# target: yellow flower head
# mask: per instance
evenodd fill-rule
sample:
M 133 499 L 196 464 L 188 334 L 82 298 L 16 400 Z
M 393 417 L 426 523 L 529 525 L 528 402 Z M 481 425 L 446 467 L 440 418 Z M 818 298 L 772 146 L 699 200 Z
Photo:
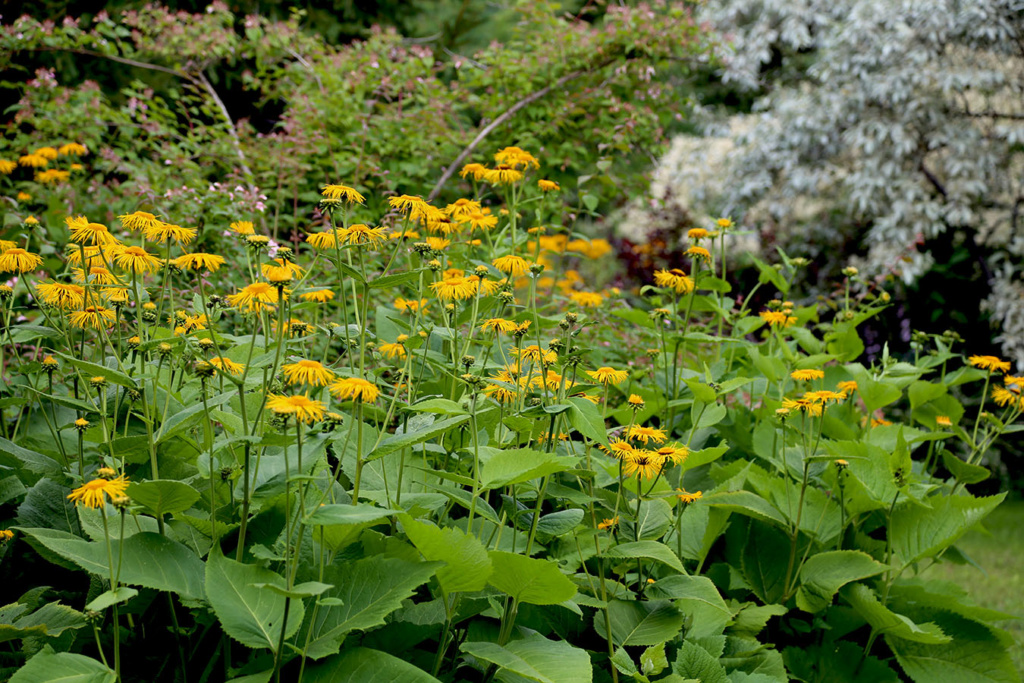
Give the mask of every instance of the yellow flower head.
M 261 265 L 261 270 L 263 274 L 270 282 L 277 283 L 290 281 L 294 277 L 300 277 L 302 273 L 302 268 L 295 263 L 279 258 L 273 260 L 269 263 L 265 263 Z
M 573 302 L 582 307 L 587 308 L 594 308 L 599 307 L 602 303 L 604 298 L 600 293 L 581 291 L 572 293 L 568 296 Z
M 336 229 L 332 230 L 308 234 L 305 241 L 310 244 L 315 248 L 319 250 L 327 250 L 336 248 L 340 238 L 340 231 Z
M 940 415 L 936 417 L 936 424 L 939 426 L 943 426 L 948 427 L 952 426 L 952 422 L 949 416 Z
M 791 378 L 797 381 L 810 381 L 824 378 L 824 372 L 819 369 L 799 369 L 790 373 Z
M 842 381 L 837 384 L 837 389 L 848 396 L 851 395 L 858 390 L 858 386 L 856 381 Z
M 335 377 L 335 373 L 317 361 L 304 359 L 292 364 L 283 365 L 282 370 L 288 384 L 307 384 L 311 386 L 327 386 Z
M 11 248 L 0 254 L 0 273 L 7 272 L 26 273 L 37 269 L 42 265 L 42 260 L 40 256 L 28 252 L 21 248 Z
M 19 157 L 18 162 L 20 165 L 34 168 L 42 168 L 48 165 L 49 159 L 45 156 L 36 153 L 32 153 Z
M 102 478 L 93 479 L 70 493 L 67 497 L 77 505 L 81 504 L 90 508 L 101 508 L 105 503 L 105 496 L 112 500 L 124 496 L 128 483 L 123 475 L 112 479 Z
M 83 287 L 72 284 L 66 284 L 49 281 L 35 284 L 35 289 L 39 298 L 47 304 L 66 310 L 77 309 L 81 308 L 84 303 L 85 291 Z
M 268 283 L 258 282 L 246 286 L 237 293 L 227 297 L 229 304 L 250 313 L 263 311 L 269 308 L 278 301 L 278 295 L 277 288 Z
M 598 529 L 602 530 L 606 530 L 613 527 L 618 525 L 620 517 L 616 516 L 612 518 L 606 518 L 601 521 L 598 525 Z
M 394 300 L 394 305 L 397 310 L 401 312 L 415 313 L 426 307 L 428 303 L 428 299 L 422 299 L 418 301 L 414 300 L 408 300 L 400 297 Z
M 245 369 L 245 365 L 223 357 L 217 357 L 209 358 L 208 362 L 219 372 L 235 376 L 241 375 Z
M 670 461 L 674 464 L 680 464 L 686 461 L 689 454 L 689 449 L 685 446 L 670 444 L 658 448 L 656 452 L 666 461 Z
M 504 333 L 509 333 L 513 331 L 518 327 L 516 323 L 502 318 L 493 318 L 491 319 L 485 320 L 481 326 L 481 330 L 485 332 Z
M 537 184 L 539 189 L 543 192 L 551 192 L 560 190 L 560 187 L 558 183 L 553 181 L 544 179 L 540 179 Z
M 218 255 L 196 252 L 183 255 L 174 259 L 172 263 L 180 269 L 185 270 L 216 272 L 221 266 L 225 264 L 225 259 Z
M 624 475 L 628 477 L 636 476 L 640 478 L 651 479 L 657 476 L 661 472 L 664 462 L 662 458 L 657 454 L 651 451 L 645 450 L 635 450 L 625 455 L 622 459 L 622 470 Z
M 295 396 L 268 394 L 266 405 L 268 409 L 279 415 L 294 416 L 296 420 L 307 424 L 322 420 L 325 408 L 324 404 L 305 395 L 296 395 Z
M 404 344 L 400 341 L 393 343 L 386 343 L 382 344 L 377 348 L 384 358 L 393 359 L 404 359 L 407 354 Z
M 347 186 L 336 184 L 329 184 L 322 187 L 322 196 L 328 200 L 343 201 L 350 204 L 356 203 L 359 204 L 364 204 L 365 200 L 363 196 L 359 192 L 352 188 Z
M 35 180 L 42 184 L 57 184 L 67 182 L 70 178 L 70 172 L 57 169 L 49 169 L 35 173 Z
M 145 231 L 153 229 L 163 222 L 153 214 L 148 212 L 137 211 L 130 214 L 122 215 L 118 217 L 124 228 L 134 231 Z
M 973 355 L 968 358 L 969 365 L 988 370 L 992 372 L 1001 372 L 1005 373 L 1010 371 L 1011 366 L 1010 362 L 1002 360 L 995 356 Z
M 518 256 L 512 255 L 507 255 L 493 260 L 492 263 L 498 270 L 513 277 L 520 277 L 530 270 L 530 262 Z
M 797 318 L 789 315 L 785 312 L 781 311 L 761 311 L 759 316 L 772 327 L 777 327 L 784 328 L 792 325 L 797 322 Z
M 460 177 L 465 178 L 470 177 L 475 181 L 479 181 L 484 179 L 488 170 L 487 166 L 477 163 L 471 163 L 464 165 L 460 172 Z
M 345 229 L 339 230 L 339 238 L 343 243 L 355 245 L 369 245 L 377 249 L 387 241 L 387 232 L 385 228 L 372 228 L 363 224 L 354 224 Z
M 670 288 L 679 294 L 689 293 L 694 290 L 695 284 L 694 279 L 680 269 L 673 269 L 669 270 L 661 270 L 655 272 L 655 283 L 660 287 Z
M 254 223 L 250 221 L 237 221 L 229 224 L 230 230 L 242 236 L 254 235 L 255 233 Z
M 157 225 L 148 228 L 143 231 L 145 238 L 160 243 L 164 243 L 172 241 L 182 245 L 187 245 L 197 236 L 197 228 L 186 228 L 173 224 L 161 222 Z
M 535 344 L 519 349 L 512 349 L 511 353 L 520 359 L 549 365 L 557 362 L 558 356 L 556 352 L 550 349 L 542 350 Z
M 689 239 L 696 241 L 706 238 L 709 236 L 708 230 L 701 228 L 693 228 L 688 231 L 687 235 Z
M 430 284 L 431 288 L 437 297 L 443 300 L 462 300 L 471 298 L 475 293 L 475 289 L 472 283 L 464 276 L 454 276 L 437 281 Z
M 319 303 L 325 303 L 334 299 L 335 293 L 329 289 L 320 289 L 307 292 L 300 295 L 300 298 L 305 301 L 311 301 Z
M 425 240 L 426 244 L 430 246 L 430 248 L 436 251 L 443 251 L 451 245 L 451 241 L 450 240 L 432 236 L 428 236 Z
M 160 268 L 161 261 L 140 247 L 133 246 L 119 249 L 115 252 L 115 262 L 121 267 L 130 272 L 137 273 L 153 272 Z
M 617 385 L 624 381 L 628 378 L 628 372 L 624 370 L 616 370 L 607 366 L 603 366 L 593 371 L 587 371 L 588 375 L 597 382 L 606 385 L 613 384 Z
M 91 223 L 84 216 L 70 217 L 65 217 L 65 222 L 70 232 L 70 237 L 73 242 L 90 245 L 109 245 L 119 242 L 109 231 L 107 227 L 98 223 Z
M 517 146 L 509 146 L 498 151 L 494 156 L 495 161 L 499 164 L 506 165 L 512 168 L 539 168 L 539 162 L 533 155 Z
M 17 167 L 18 163 L 13 161 L 7 160 L 0 160 L 0 174 L 4 175 L 8 175 L 14 171 Z M 24 194 L 23 192 L 18 194 Z M 21 201 L 20 197 L 18 201 Z
M 88 152 L 87 148 L 79 143 L 75 142 L 70 142 L 58 148 L 58 153 L 63 156 L 85 156 Z
M 513 168 L 512 166 L 503 164 L 489 170 L 485 173 L 484 178 L 487 182 L 493 185 L 510 185 L 522 180 L 523 176 L 522 172 Z
M 683 489 L 677 488 L 677 499 L 684 504 L 691 504 L 702 498 L 702 491 L 698 491 L 691 493 L 687 492 Z
M 630 439 L 635 440 L 647 445 L 650 440 L 657 444 L 663 443 L 667 438 L 666 433 L 661 429 L 637 425 L 633 425 L 628 431 L 627 436 Z
M 711 254 L 705 247 L 693 246 L 686 250 L 685 254 L 695 260 L 700 260 L 706 262 L 710 262 L 711 258 Z
M 468 215 L 465 221 L 470 226 L 471 230 L 482 230 L 486 231 L 493 228 L 497 225 L 498 217 L 480 212 L 475 212 Z
M 332 395 L 341 400 L 351 400 L 366 403 L 372 403 L 379 397 L 380 391 L 376 385 L 364 379 L 356 377 L 351 377 L 347 378 L 339 378 L 330 385 L 329 389 Z

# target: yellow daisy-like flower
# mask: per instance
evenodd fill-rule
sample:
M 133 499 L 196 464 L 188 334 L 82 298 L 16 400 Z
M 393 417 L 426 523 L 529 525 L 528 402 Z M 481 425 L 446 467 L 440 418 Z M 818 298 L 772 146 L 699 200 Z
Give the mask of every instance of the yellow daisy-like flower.
M 107 498 L 114 499 L 124 496 L 128 483 L 123 475 L 112 479 L 100 478 L 94 479 L 73 490 L 67 497 L 77 505 L 81 504 L 89 508 L 101 508 L 105 503 Z
M 790 373 L 791 378 L 797 381 L 810 381 L 824 378 L 824 372 L 819 369 L 799 369 Z
M 486 231 L 495 227 L 498 222 L 498 217 L 480 212 L 476 212 L 468 215 L 465 222 L 470 226 L 471 230 L 482 230 Z
M 696 241 L 709 237 L 709 231 L 703 228 L 693 228 L 688 231 L 687 235 L 689 239 Z
M 690 256 L 692 259 L 704 261 L 706 263 L 711 261 L 711 254 L 705 247 L 693 246 L 686 250 L 685 255 Z
M 772 327 L 777 327 L 784 328 L 792 325 L 797 322 L 797 318 L 789 315 L 785 312 L 781 311 L 761 311 L 759 316 Z
M 622 470 L 624 475 L 628 477 L 636 476 L 645 479 L 650 479 L 656 477 L 661 471 L 664 464 L 662 458 L 652 451 L 644 450 L 635 450 L 627 454 L 622 459 Z
M 485 165 L 477 163 L 471 163 L 464 165 L 460 172 L 460 177 L 464 178 L 471 177 L 473 180 L 478 182 L 484 179 L 489 169 Z
M 892 422 L 883 418 L 871 418 L 870 422 L 870 426 L 872 429 L 877 427 L 886 426 L 891 426 Z
M 598 530 L 606 530 L 616 526 L 619 524 L 619 518 L 620 517 L 616 516 L 612 518 L 606 518 L 601 521 L 598 525 Z
M 530 266 L 530 262 L 521 257 L 513 255 L 507 255 L 505 256 L 496 258 L 491 262 L 498 270 L 513 277 L 520 277 L 529 271 Z
M 411 217 L 415 214 L 420 215 L 428 212 L 431 207 L 428 203 L 419 196 L 405 195 L 401 195 L 389 198 L 388 202 L 390 207 L 408 215 Z
M 613 384 L 617 385 L 624 381 L 628 378 L 628 371 L 624 370 L 617 370 L 607 366 L 603 366 L 591 371 L 587 371 L 588 375 L 597 382 L 606 385 Z
M 80 310 L 69 314 L 69 324 L 80 329 L 99 329 L 108 327 L 114 324 L 116 316 L 114 311 L 100 306 L 90 306 Z
M 366 403 L 372 403 L 379 397 L 380 391 L 376 385 L 364 379 L 356 377 L 339 378 L 331 384 L 329 388 L 330 393 L 340 400 L 351 400 Z
M 173 224 L 160 222 L 158 225 L 151 226 L 143 231 L 145 238 L 160 243 L 164 243 L 174 241 L 182 245 L 187 245 L 195 238 L 198 232 L 196 228 L 186 228 Z
M 219 372 L 235 376 L 241 375 L 245 369 L 245 365 L 223 357 L 218 356 L 209 359 L 207 362 L 215 368 Z
M 425 221 L 425 225 L 428 232 L 436 234 L 441 234 L 447 236 L 461 231 L 461 225 L 453 218 L 442 213 L 442 216 L 431 218 Z
M 258 282 L 246 286 L 237 293 L 227 297 L 229 304 L 234 307 L 243 309 L 249 313 L 264 311 L 278 302 L 278 295 L 277 288 L 268 283 Z
M 83 269 L 75 269 L 73 272 L 73 278 L 76 282 L 83 283 L 89 282 L 94 284 L 107 285 L 114 285 L 118 283 L 117 277 L 106 268 L 101 266 L 90 266 L 87 277 Z
M 837 384 L 837 389 L 848 396 L 857 391 L 858 390 L 858 386 L 856 381 L 842 381 Z
M 35 181 L 44 184 L 57 184 L 67 182 L 70 178 L 70 172 L 57 169 L 49 169 L 35 173 Z
M 630 439 L 635 440 L 647 445 L 650 440 L 657 444 L 663 443 L 668 438 L 664 430 L 656 428 L 634 425 L 628 430 L 627 437 Z
M 1010 405 L 1018 404 L 1021 398 L 1019 389 L 1014 385 L 1009 388 L 999 387 L 992 388 L 992 400 L 999 405 L 1003 407 Z
M 296 420 L 307 424 L 322 420 L 325 408 L 324 404 L 305 395 L 296 395 L 292 396 L 284 395 L 268 394 L 266 405 L 268 409 L 279 415 L 294 416 Z
M 70 231 L 70 237 L 73 242 L 90 245 L 109 245 L 119 242 L 109 231 L 105 225 L 90 222 L 84 216 L 70 217 L 65 218 L 65 222 Z
M 952 426 L 952 422 L 949 416 L 940 415 L 936 417 L 936 424 L 939 426 L 943 426 L 948 427 Z
M 656 285 L 660 287 L 672 288 L 676 293 L 681 294 L 692 292 L 695 287 L 695 280 L 680 269 L 672 269 L 656 271 L 654 276 Z
M 489 170 L 484 174 L 484 179 L 489 183 L 493 185 L 511 185 L 523 179 L 523 173 L 508 165 L 501 165 Z
M 452 244 L 450 240 L 432 236 L 428 236 L 425 240 L 426 244 L 436 251 L 443 251 Z
M 278 258 L 269 263 L 261 264 L 261 270 L 264 276 L 272 282 L 277 282 L 288 281 L 295 277 L 301 277 L 303 269 L 295 263 Z
M 288 384 L 307 384 L 311 386 L 325 386 L 335 379 L 335 373 L 317 361 L 304 359 L 292 364 L 283 365 L 282 370 Z
M 967 358 L 970 365 L 987 370 L 991 372 L 1001 372 L 1005 373 L 1010 371 L 1011 365 L 1009 361 L 1004 361 L 995 356 L 978 355 L 974 355 Z
M 511 387 L 520 387 L 519 379 L 511 373 L 507 371 L 502 371 L 488 379 L 490 383 L 483 390 L 487 396 L 503 404 L 515 400 L 518 395 L 518 390 Z
M 383 357 L 390 359 L 404 359 L 407 355 L 406 349 L 403 343 L 399 342 L 387 343 L 382 344 L 377 348 Z
M 480 212 L 482 208 L 478 201 L 465 198 L 461 198 L 445 207 L 444 213 L 454 219 L 461 222 L 469 215 L 476 212 Z
M 363 224 L 355 224 L 339 231 L 339 237 L 343 243 L 355 245 L 369 245 L 377 249 L 387 241 L 387 232 L 385 228 L 372 228 Z
M 687 492 L 683 489 L 677 488 L 677 499 L 684 504 L 691 504 L 702 498 L 702 491 L 698 491 L 691 493 Z
M 58 153 L 63 156 L 85 156 L 88 152 L 87 148 L 82 144 L 75 142 L 70 142 L 58 148 Z
M 249 221 L 236 221 L 229 224 L 229 229 L 242 236 L 255 235 L 255 228 L 253 222 Z
M 31 253 L 21 248 L 12 248 L 0 254 L 0 273 L 7 272 L 26 273 L 37 269 L 42 265 L 42 260 L 40 256 Z
M 462 300 L 471 298 L 475 293 L 475 289 L 473 285 L 466 277 L 460 276 L 446 278 L 429 284 L 437 297 L 443 300 Z
M 666 445 L 657 449 L 657 453 L 666 461 L 670 461 L 674 464 L 682 464 L 687 458 L 690 451 L 686 446 L 676 445 Z
M 301 294 L 299 298 L 305 301 L 311 301 L 319 303 L 325 303 L 334 299 L 336 294 L 330 289 L 318 289 Z
M 49 160 L 54 160 L 58 158 L 59 154 L 58 150 L 54 147 L 49 146 L 45 147 L 38 148 L 32 151 L 32 154 L 36 154 L 45 158 Z
M 43 168 L 49 164 L 49 159 L 42 155 L 34 153 L 20 156 L 18 160 L 19 165 L 35 168 Z
M 618 439 L 609 440 L 609 446 L 605 447 L 601 446 L 600 448 L 604 451 L 616 458 L 622 459 L 637 451 L 637 449 L 631 444 L 624 440 Z
M 0 239 L 0 255 L 11 249 L 17 248 L 17 243 L 13 241 Z
M 35 289 L 39 298 L 47 304 L 66 310 L 79 309 L 84 305 L 85 289 L 79 285 L 58 283 L 51 281 L 36 284 Z
M 24 224 L 33 227 L 39 225 L 39 220 L 32 215 L 28 215 L 24 220 Z
M 542 350 L 535 344 L 519 349 L 512 349 L 511 353 L 516 356 L 521 360 L 532 361 L 538 363 L 543 363 L 548 365 L 556 363 L 558 359 L 557 353 L 550 349 Z
M 119 249 L 115 252 L 115 263 L 129 272 L 138 273 L 154 272 L 159 269 L 161 264 L 160 260 L 150 254 L 140 247 L 133 246 Z
M 0 160 L 0 174 L 8 175 L 14 171 L 17 167 L 18 163 L 13 161 L 7 160 Z
M 509 146 L 498 151 L 493 157 L 498 164 L 507 165 L 513 168 L 539 168 L 539 161 L 533 155 L 519 147 L 515 146 Z
M 221 266 L 225 264 L 225 260 L 222 256 L 198 252 L 183 255 L 172 260 L 172 262 L 175 266 L 183 270 L 187 270 L 216 272 Z
M 604 298 L 600 293 L 582 291 L 580 292 L 573 292 L 569 297 L 573 302 L 582 307 L 587 308 L 594 308 L 599 307 L 602 303 Z
M 504 333 L 509 333 L 515 330 L 518 326 L 515 322 L 500 318 L 493 318 L 484 321 L 481 326 L 481 330 L 485 332 Z
M 332 230 L 308 234 L 305 241 L 310 244 L 315 248 L 321 250 L 335 249 L 338 243 L 340 236 L 340 231 L 332 228 Z
M 733 227 L 733 221 L 728 218 L 723 217 L 716 220 L 716 224 L 718 228 L 724 230 Z
M 628 405 L 637 410 L 644 408 L 645 404 L 645 400 L 641 396 L 634 394 L 630 394 L 627 400 Z
M 329 184 L 322 187 L 322 196 L 330 200 L 340 200 L 351 204 L 355 203 L 364 204 L 365 200 L 362 194 L 350 187 L 337 184 Z
M 395 299 L 394 305 L 397 310 L 401 312 L 415 313 L 426 308 L 428 301 L 427 299 L 422 299 L 418 301 L 414 300 L 408 300 L 400 297 Z
M 137 211 L 130 214 L 122 215 L 118 217 L 123 227 L 133 231 L 149 231 L 163 222 L 153 214 L 148 212 Z
M 553 181 L 544 179 L 540 179 L 537 183 L 539 189 L 543 192 L 551 192 L 560 190 L 560 187 L 558 183 Z

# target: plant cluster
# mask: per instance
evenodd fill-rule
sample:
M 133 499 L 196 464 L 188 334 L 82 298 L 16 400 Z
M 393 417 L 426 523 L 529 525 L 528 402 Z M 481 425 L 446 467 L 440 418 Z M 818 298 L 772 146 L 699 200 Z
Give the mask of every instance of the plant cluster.
M 11 645 L 1 661 L 14 683 L 78 676 L 96 680 L 513 681 L 876 681 L 1015 680 L 998 613 L 972 604 L 965 588 L 927 579 L 926 568 L 938 561 L 968 562 L 955 543 L 1003 499 L 973 496 L 966 488 L 988 476 L 981 459 L 995 438 L 1019 428 L 1022 380 L 1000 358 L 957 354 L 955 335 L 919 339 L 915 361 L 862 364 L 857 326 L 886 307 L 888 294 L 856 294 L 852 268 L 832 309 L 792 302 L 791 284 L 805 259 L 760 268 L 759 287 L 778 294 L 763 311 L 748 308 L 755 292 L 733 294 L 723 256 L 732 220 L 691 229 L 684 261 L 648 274 L 648 285 L 629 295 L 607 284 L 611 246 L 561 226 L 563 188 L 540 173 L 548 162 L 517 146 L 460 169 L 473 193 L 442 206 L 406 193 L 381 199 L 385 212 L 359 188 L 329 183 L 320 192 L 321 223 L 289 247 L 275 242 L 251 220 L 256 206 L 211 230 L 181 227 L 157 207 L 123 214 L 111 226 L 75 212 L 56 223 L 24 216 L 0 241 L 3 394 L 0 404 L 3 577 L 21 596 L 0 609 L 0 626 Z M 90 151 L 71 143 L 29 151 L 15 165 L 69 172 Z M 966 415 L 960 399 L 980 386 L 982 406 Z

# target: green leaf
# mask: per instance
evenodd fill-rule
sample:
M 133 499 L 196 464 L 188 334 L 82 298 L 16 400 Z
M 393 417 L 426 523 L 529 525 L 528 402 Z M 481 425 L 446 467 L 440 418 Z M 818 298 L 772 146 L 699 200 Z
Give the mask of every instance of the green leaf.
M 705 576 L 677 575 L 660 579 L 648 588 L 647 595 L 653 599 L 662 598 L 671 599 L 689 620 L 688 637 L 697 638 L 721 634 L 733 617 L 733 612 L 727 605 L 713 582 Z
M 599 444 L 608 445 L 607 434 L 604 421 L 596 406 L 588 399 L 571 397 L 566 399 L 572 407 L 569 413 L 569 421 L 573 428 L 585 437 Z
M 685 619 L 684 615 L 668 600 L 635 601 L 610 600 L 608 604 L 608 614 L 611 626 L 611 641 L 616 647 L 637 645 L 646 646 L 657 645 L 673 639 L 679 634 Z M 594 621 L 595 630 L 605 639 L 609 640 L 604 620 L 599 614 Z
M 762 497 L 750 491 L 741 490 L 737 491 L 730 491 L 713 494 L 702 499 L 704 504 L 742 514 L 752 518 L 771 523 L 781 527 L 787 527 L 788 523 L 781 511 Z
M 437 571 L 437 579 L 446 594 L 457 592 L 469 592 L 483 590 L 493 570 L 492 562 L 484 546 L 474 537 L 458 529 L 448 528 L 442 529 L 427 523 L 416 521 L 407 516 L 401 516 L 404 532 L 428 562 L 441 561 L 447 565 Z
M 930 507 L 914 503 L 899 506 L 895 509 L 890 529 L 893 551 L 900 558 L 901 566 L 905 567 L 926 557 L 933 557 L 951 545 L 972 527 L 986 516 L 1002 502 L 1006 493 L 994 496 L 976 498 L 968 495 L 930 497 L 924 500 Z
M 411 597 L 417 587 L 429 580 L 441 565 L 430 562 L 413 562 L 376 555 L 362 560 L 331 565 L 325 573 L 324 580 L 334 585 L 324 593 L 325 599 L 340 600 L 340 605 L 321 605 L 301 631 L 309 634 L 308 656 L 317 659 L 336 653 L 344 636 L 354 630 L 367 630 L 385 624 L 385 617 L 401 607 L 402 601 Z
M 870 656 L 864 657 L 863 647 L 853 642 L 842 640 L 819 646 L 808 646 L 804 644 L 787 648 L 784 653 L 786 665 L 793 678 L 811 683 L 860 683 L 867 681 L 874 683 L 899 683 L 900 678 L 897 673 L 879 659 Z
M 434 398 L 421 401 L 405 407 L 405 410 L 413 412 L 426 412 L 445 415 L 464 415 L 468 414 L 466 410 L 456 402 L 447 399 L 439 398 Z
M 415 666 L 395 656 L 376 650 L 360 647 L 348 648 L 340 654 L 308 667 L 302 680 L 308 683 L 416 683 L 441 683 L 437 679 Z
M 115 679 L 115 672 L 98 661 L 82 655 L 67 653 L 56 653 L 48 644 L 34 656 L 12 676 L 9 683 L 113 683 Z
M 539 605 L 547 605 L 558 604 L 571 599 L 578 592 L 574 583 L 563 574 L 556 563 L 550 560 L 530 558 L 522 555 L 500 551 L 491 551 L 489 555 L 493 569 L 493 573 L 488 580 L 489 584 L 501 591 L 506 593 L 518 602 Z
M 272 583 L 282 588 L 286 585 L 284 578 L 273 572 L 260 566 L 243 564 L 224 557 L 215 546 L 209 557 L 206 568 L 206 590 L 209 601 L 225 633 L 241 644 L 251 648 L 267 648 L 276 653 L 285 612 L 286 598 L 272 591 L 253 585 Z M 301 600 L 293 600 L 288 613 L 285 637 L 289 637 L 297 631 L 303 620 L 303 606 Z
M 33 612 L 25 614 L 29 607 L 21 602 L 0 607 L 0 642 L 31 637 L 55 637 L 67 630 L 81 628 L 86 625 L 84 615 L 71 607 L 55 602 L 47 602 Z
M 765 284 L 770 283 L 773 285 L 784 295 L 788 293 L 790 286 L 781 273 L 770 265 L 765 263 L 753 256 L 749 256 L 759 271 L 759 283 Z
M 799 574 L 801 585 L 796 597 L 797 607 L 808 612 L 818 612 L 829 606 L 840 588 L 850 582 L 876 575 L 885 570 L 885 565 L 878 562 L 864 552 L 851 550 L 844 550 L 819 553 L 810 557 L 801 569 Z
M 316 508 L 305 520 L 305 524 L 315 526 L 363 524 L 382 520 L 401 511 L 375 507 L 367 505 L 328 504 Z
M 468 642 L 463 644 L 460 649 L 478 659 L 499 666 L 498 679 L 510 683 L 524 679 L 541 683 L 592 683 L 592 666 L 588 653 L 563 641 L 550 640 L 537 634 L 532 634 L 524 639 L 513 641 L 504 646 L 488 642 Z
M 563 535 L 575 529 L 580 523 L 584 516 L 584 510 L 577 508 L 571 508 L 547 514 L 542 516 L 538 521 L 537 530 L 538 537 L 549 539 Z
M 257 588 L 269 590 L 274 593 L 281 596 L 296 599 L 300 599 L 320 595 L 332 587 L 332 585 L 316 581 L 310 581 L 295 585 L 290 589 L 278 585 L 274 583 L 254 583 L 253 586 Z
M 376 278 L 369 281 L 369 289 L 384 289 L 393 288 L 405 283 L 410 282 L 417 279 L 421 273 L 427 272 L 427 269 L 419 269 Z
M 748 529 L 748 534 L 742 549 L 741 569 L 751 588 L 761 601 L 769 604 L 777 602 L 782 598 L 786 590 L 787 559 L 785 553 L 779 550 L 789 547 L 789 537 L 777 528 L 757 521 L 750 521 Z
M 138 595 L 138 591 L 132 588 L 125 586 L 120 586 L 115 590 L 108 590 L 98 596 L 86 605 L 85 609 L 90 611 L 99 612 L 115 604 L 123 603 Z
M 641 669 L 644 674 L 650 676 L 659 674 L 667 668 L 669 664 L 666 656 L 664 644 L 659 644 L 647 648 L 640 656 Z
M 432 423 L 427 428 L 418 430 L 408 433 L 393 435 L 383 440 L 368 456 L 367 461 L 372 461 L 403 449 L 437 437 L 458 426 L 470 420 L 471 415 L 460 415 Z
M 203 562 L 185 546 L 156 533 L 143 532 L 132 535 L 123 541 L 115 540 L 111 542 L 114 564 L 121 566 L 120 583 L 176 593 L 186 598 L 201 599 L 205 596 L 203 585 Z M 30 535 L 51 551 L 73 562 L 90 573 L 103 577 L 110 577 L 106 545 L 101 542 L 90 542 L 68 533 L 50 529 L 22 528 L 25 533 Z
M 728 443 L 723 443 L 716 446 L 706 448 L 696 451 L 691 451 L 688 455 L 682 466 L 685 471 L 713 462 L 717 460 L 728 451 L 729 447 Z
M 58 352 L 54 352 L 53 355 L 57 356 L 67 362 L 81 371 L 87 380 L 92 377 L 99 376 L 105 377 L 108 382 L 132 389 L 138 388 L 137 382 L 132 378 L 125 374 L 117 370 L 83 360 Z
M 876 632 L 910 641 L 928 644 L 948 644 L 952 639 L 947 635 L 934 623 L 917 624 L 907 616 L 893 612 L 884 606 L 870 588 L 864 584 L 856 583 L 842 588 L 842 596 L 872 628 Z
M 982 482 L 989 477 L 991 473 L 988 469 L 982 466 L 968 463 L 962 460 L 950 451 L 943 449 L 942 454 L 943 464 L 958 481 L 966 485 Z
M 656 541 L 637 541 L 616 545 L 605 552 L 605 557 L 632 558 L 644 558 L 663 563 L 682 574 L 686 573 L 681 561 L 667 545 Z
M 632 538 L 638 540 L 657 540 L 665 533 L 673 522 L 675 517 L 670 506 L 664 499 L 657 498 L 650 500 L 645 500 L 640 503 L 639 512 L 636 519 L 622 520 L 620 529 L 622 534 L 621 538 Z
M 558 472 L 569 470 L 575 465 L 575 459 L 560 457 L 553 453 L 545 453 L 530 449 L 519 449 L 498 451 L 487 460 L 482 467 L 481 479 L 483 489 L 496 489 L 540 478 Z
M 134 501 L 146 507 L 158 518 L 165 514 L 174 514 L 188 510 L 200 497 L 200 493 L 190 486 L 182 482 L 173 480 L 152 480 L 141 482 L 132 482 L 125 493 Z
M 672 667 L 674 673 L 681 676 L 685 679 L 698 681 L 702 683 L 729 683 L 729 679 L 723 666 L 708 651 L 687 639 L 683 644 Z
M 988 626 L 951 613 L 937 612 L 932 616 L 937 623 L 937 627 L 955 636 L 950 643 L 930 644 L 903 639 L 887 633 L 886 640 L 904 671 L 915 683 L 1019 683 L 1020 678 L 1007 649 L 1008 639 L 1002 639 Z
M 183 409 L 172 415 L 161 425 L 161 429 L 156 436 L 156 444 L 162 444 L 185 432 L 205 418 L 205 408 L 211 408 L 218 407 L 228 402 L 236 395 L 232 393 L 225 393 L 207 399 L 206 406 L 201 402 L 188 408 Z
M 858 391 L 868 413 L 875 411 L 898 400 L 902 394 L 900 388 L 894 384 L 894 380 L 886 379 L 874 380 L 863 366 L 856 364 L 850 364 L 845 367 L 857 382 Z

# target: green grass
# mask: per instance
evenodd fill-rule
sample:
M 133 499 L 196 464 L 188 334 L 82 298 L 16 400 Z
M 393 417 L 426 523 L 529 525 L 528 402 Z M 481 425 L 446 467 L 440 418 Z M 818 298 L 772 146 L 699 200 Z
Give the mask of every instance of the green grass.
M 987 530 L 970 532 L 956 545 L 982 568 L 941 562 L 925 571 L 925 577 L 949 580 L 967 588 L 973 600 L 979 605 L 1024 618 L 1024 564 L 1021 560 L 1024 555 L 1024 502 L 1015 501 L 1002 504 L 983 522 Z M 1017 643 L 1010 653 L 1018 670 L 1024 673 L 1024 619 L 1017 619 L 998 624 L 1010 632 Z

